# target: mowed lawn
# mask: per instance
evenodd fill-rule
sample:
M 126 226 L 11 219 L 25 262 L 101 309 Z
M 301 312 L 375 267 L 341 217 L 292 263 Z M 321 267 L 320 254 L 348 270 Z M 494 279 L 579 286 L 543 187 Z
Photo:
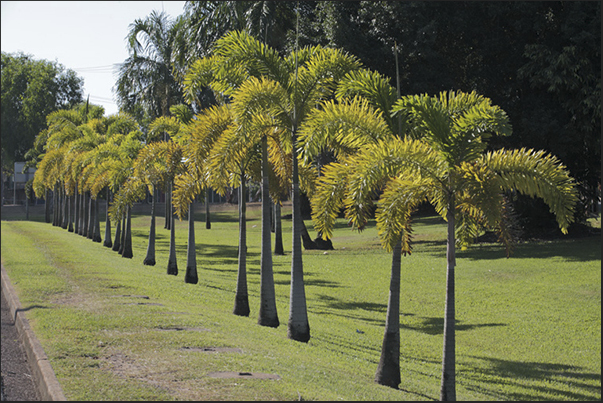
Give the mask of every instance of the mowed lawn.
M 380 355 L 389 289 L 391 256 L 381 248 L 374 221 L 362 233 L 351 232 L 344 219 L 338 221 L 331 251 L 303 251 L 304 273 L 311 337 L 307 345 L 286 338 L 289 307 L 291 220 L 283 220 L 283 238 L 286 256 L 273 256 L 277 307 L 281 324 L 277 329 L 258 326 L 260 272 L 260 206 L 252 204 L 248 209 L 248 281 L 251 312 L 249 318 L 232 315 L 237 273 L 238 226 L 236 205 L 212 206 L 212 228 L 206 230 L 202 205 L 197 206 L 196 244 L 199 284 L 185 284 L 187 221 L 176 222 L 178 276 L 166 275 L 170 232 L 163 228 L 164 217 L 157 218 L 157 265 L 144 266 L 150 220 L 146 214 L 133 216 L 133 259 L 125 259 L 98 243 L 42 222 L 41 206 L 33 208 L 29 217 L 37 221 L 19 221 L 3 207 L 2 236 L 2 260 L 33 328 L 45 350 L 68 400 L 438 400 L 441 371 L 446 260 L 445 222 L 435 215 L 415 218 L 413 254 L 402 258 L 401 309 L 401 384 L 398 390 L 375 384 L 374 377 Z M 519 244 L 509 260 L 500 244 L 479 244 L 457 254 L 456 286 L 457 398 L 463 400 L 601 400 L 601 236 Z M 305 222 L 313 235 L 311 220 Z

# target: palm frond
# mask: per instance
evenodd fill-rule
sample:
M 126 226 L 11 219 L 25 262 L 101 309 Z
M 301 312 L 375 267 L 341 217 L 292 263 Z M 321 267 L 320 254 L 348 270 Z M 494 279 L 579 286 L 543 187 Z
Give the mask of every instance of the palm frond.
M 530 149 L 522 148 L 518 150 L 499 150 L 487 153 L 484 157 L 484 163 L 500 176 L 502 190 L 516 190 L 525 195 L 542 198 L 556 218 L 562 232 L 566 233 L 569 226 L 574 220 L 573 214 L 578 198 L 575 182 L 564 165 L 560 162 L 558 158 L 543 151 L 537 151 Z

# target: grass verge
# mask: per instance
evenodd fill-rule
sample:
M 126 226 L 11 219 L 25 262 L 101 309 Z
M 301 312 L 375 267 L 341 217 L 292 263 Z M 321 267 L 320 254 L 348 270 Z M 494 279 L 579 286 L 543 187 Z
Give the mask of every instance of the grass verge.
M 199 285 L 185 284 L 187 223 L 175 223 L 179 276 L 166 275 L 170 232 L 162 228 L 163 218 L 158 219 L 157 266 L 143 266 L 150 218 L 142 215 L 133 217 L 133 259 L 125 259 L 100 244 L 40 221 L 2 221 L 2 261 L 17 291 L 31 325 L 43 345 L 68 400 L 366 400 L 435 400 L 439 399 L 445 282 L 445 224 L 437 217 L 421 217 L 416 220 L 414 253 L 402 260 L 401 321 L 401 358 L 402 382 L 398 390 L 375 384 L 373 380 L 380 354 L 389 287 L 390 255 L 380 248 L 374 222 L 361 234 L 351 232 L 342 220 L 335 231 L 333 251 L 304 251 L 304 271 L 311 337 L 309 344 L 286 339 L 290 276 L 290 221 L 283 221 L 286 256 L 273 256 L 277 307 L 281 326 L 275 329 L 256 325 L 259 305 L 260 211 L 252 205 L 248 211 L 248 279 L 251 313 L 248 318 L 233 315 L 237 262 L 237 206 L 212 212 L 212 229 L 205 229 L 203 214 L 198 214 L 196 232 Z M 499 245 L 481 244 L 457 253 L 457 396 L 458 400 L 601 400 L 601 257 L 600 236 L 519 244 L 510 260 Z M 208 375 L 220 371 L 278 375 L 279 379 L 215 378 Z

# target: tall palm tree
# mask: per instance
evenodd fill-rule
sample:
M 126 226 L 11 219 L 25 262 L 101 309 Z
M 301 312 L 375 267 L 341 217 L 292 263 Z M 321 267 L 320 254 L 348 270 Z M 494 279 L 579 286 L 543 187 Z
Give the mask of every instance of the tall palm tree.
M 172 71 L 171 63 L 174 56 L 174 41 L 179 31 L 183 29 L 183 22 L 179 19 L 173 20 L 164 12 L 153 11 L 145 19 L 136 19 L 129 27 L 129 31 L 126 38 L 129 55 L 120 68 L 115 90 L 120 107 L 127 112 L 132 112 L 136 105 L 142 105 L 148 115 L 151 119 L 161 116 L 168 116 L 170 107 L 182 102 L 182 95 Z
M 288 329 L 288 337 L 298 341 L 308 341 L 310 337 L 303 278 L 303 266 L 300 234 L 302 225 L 300 205 L 300 187 L 297 154 L 297 140 L 298 130 L 310 110 L 322 100 L 330 96 L 337 81 L 350 71 L 359 68 L 359 62 L 354 58 L 336 50 L 317 47 L 303 49 L 282 58 L 274 50 L 243 32 L 231 32 L 216 42 L 212 58 L 204 58 L 193 64 L 185 82 L 185 92 L 194 91 L 207 82 L 208 68 L 213 75 L 211 84 L 214 91 L 231 97 L 240 124 L 251 124 L 265 127 L 262 134 L 272 130 L 281 137 L 281 142 L 291 155 L 291 167 L 282 171 L 275 167 L 277 172 L 289 172 L 290 176 L 284 180 L 290 181 L 293 207 L 293 223 L 291 295 Z M 261 135 L 256 141 L 263 141 Z
M 486 152 L 487 140 L 492 134 L 508 135 L 511 131 L 507 116 L 500 108 L 491 105 L 490 100 L 474 93 L 444 92 L 431 98 L 425 95 L 402 97 L 393 108 L 407 122 L 410 135 L 402 139 L 396 137 L 378 141 L 362 147 L 358 153 L 347 157 L 340 163 L 332 163 L 325 168 L 313 200 L 313 218 L 318 229 L 326 236 L 331 236 L 334 220 L 340 208 L 345 207 L 346 216 L 358 228 L 362 228 L 368 219 L 370 207 L 377 192 L 383 191 L 377 204 L 376 218 L 380 237 L 385 249 L 395 252 L 392 267 L 392 284 L 399 280 L 399 266 L 396 255 L 411 252 L 411 214 L 419 203 L 426 201 L 435 206 L 436 210 L 447 222 L 447 276 L 441 396 L 441 400 L 455 400 L 454 271 L 456 243 L 466 247 L 483 229 L 498 229 L 503 242 L 511 242 L 506 235 L 503 209 L 505 192 L 513 190 L 534 197 L 541 197 L 556 216 L 561 229 L 565 234 L 573 218 L 573 211 L 577 198 L 574 181 L 557 158 L 544 152 L 525 149 Z M 400 363 L 388 357 L 380 365 L 384 379 L 391 380 L 389 386 L 396 387 L 399 378 L 392 369 Z
M 174 204 L 178 215 L 182 217 L 187 207 L 197 195 L 208 194 L 203 190 L 213 188 L 223 195 L 229 186 L 239 186 L 243 193 L 245 184 L 249 159 L 233 160 L 227 149 L 237 149 L 236 153 L 240 153 L 243 148 L 241 144 L 231 140 L 239 138 L 236 131 L 229 105 L 220 105 L 208 108 L 199 113 L 186 127 L 185 131 L 189 133 L 188 143 L 184 147 L 184 154 L 188 169 L 186 173 L 177 177 L 175 181 Z M 247 291 L 246 268 L 246 208 L 244 199 L 239 198 L 239 244 L 237 288 L 233 313 L 240 316 L 248 316 L 250 311 Z
M 300 147 L 303 157 L 303 165 L 308 167 L 313 166 L 320 172 L 323 166 L 330 162 L 342 161 L 358 152 L 361 147 L 382 140 L 401 136 L 403 125 L 391 118 L 391 113 L 397 97 L 387 78 L 375 72 L 362 69 L 350 72 L 338 84 L 336 100 L 328 100 L 321 107 L 310 114 L 300 132 Z M 396 387 L 400 382 L 399 352 L 400 344 L 399 314 L 400 308 L 400 265 L 402 252 L 401 248 L 394 248 L 392 258 L 392 268 L 390 282 L 390 289 L 381 356 L 374 380 L 380 384 Z M 329 223 L 325 226 L 331 226 L 335 217 L 328 215 L 322 217 Z M 319 208 L 313 210 L 316 215 Z

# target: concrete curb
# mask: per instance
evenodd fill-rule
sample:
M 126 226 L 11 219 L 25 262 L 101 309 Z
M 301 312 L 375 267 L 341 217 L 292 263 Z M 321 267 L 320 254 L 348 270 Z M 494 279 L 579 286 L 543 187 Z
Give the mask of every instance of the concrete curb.
M 44 351 L 40 343 L 31 329 L 15 291 L 3 265 L 1 267 L 1 281 L 2 291 L 8 304 L 11 316 L 14 318 L 14 322 L 32 368 L 32 376 L 37 387 L 42 401 L 65 401 L 67 400 Z

